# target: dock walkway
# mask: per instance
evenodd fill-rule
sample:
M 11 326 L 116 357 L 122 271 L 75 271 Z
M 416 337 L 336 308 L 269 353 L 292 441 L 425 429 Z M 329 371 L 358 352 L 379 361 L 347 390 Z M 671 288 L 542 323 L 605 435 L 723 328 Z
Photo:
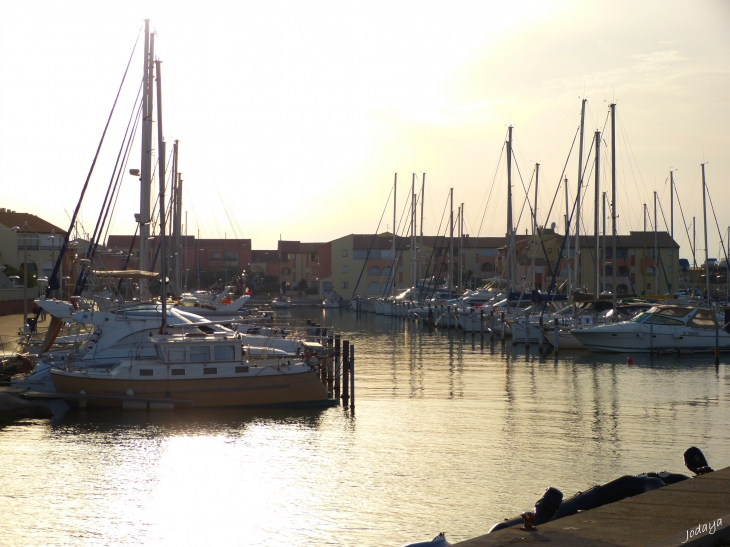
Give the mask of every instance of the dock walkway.
M 554 547 L 608 547 L 613 546 L 636 547 L 680 546 L 689 547 L 714 547 L 720 545 L 730 545 L 730 467 L 591 510 L 540 525 L 534 532 L 523 531 L 517 526 L 454 544 L 454 547 L 495 547 L 538 544 L 549 544 Z

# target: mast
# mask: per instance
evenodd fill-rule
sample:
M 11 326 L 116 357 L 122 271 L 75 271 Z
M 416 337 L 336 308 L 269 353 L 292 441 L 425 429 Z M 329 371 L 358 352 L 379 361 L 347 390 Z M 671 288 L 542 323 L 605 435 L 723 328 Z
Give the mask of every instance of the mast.
M 415 287 L 416 283 L 416 205 L 415 182 L 416 173 L 412 173 L 411 204 L 411 230 L 410 228 L 411 236 L 411 275 L 412 287 Z
M 612 297 L 613 312 L 612 319 L 616 322 L 616 312 L 617 300 L 616 296 L 617 290 L 616 281 L 618 266 L 617 248 L 616 208 L 616 147 L 615 114 L 615 103 L 610 105 L 611 113 L 611 138 L 612 142 L 611 151 L 612 195 L 611 199 L 612 237 Z
M 586 99 L 582 99 L 580 131 L 579 154 L 578 179 L 578 186 L 576 210 L 575 237 L 575 258 L 576 262 L 575 271 L 575 286 L 580 287 L 581 280 L 580 239 L 580 220 L 583 174 L 583 167 L 582 163 L 584 143 L 584 124 Z
M 702 179 L 703 201 L 704 236 L 705 258 L 706 289 L 707 293 L 707 303 L 709 309 L 710 307 L 711 296 L 710 293 L 710 280 L 709 276 L 708 243 L 707 222 L 706 199 L 706 194 L 705 163 L 701 164 L 702 170 Z
M 423 280 L 422 272 L 423 258 L 423 224 L 424 212 L 425 190 L 425 182 L 426 174 L 424 171 L 422 179 L 421 204 L 420 236 L 419 258 L 418 265 L 418 278 L 419 282 Z
M 449 289 L 449 295 L 452 296 L 453 288 L 454 287 L 453 280 L 453 244 L 454 228 L 453 195 L 453 187 L 450 190 L 450 218 L 449 222 L 450 226 L 449 259 L 449 266 L 448 270 L 449 280 L 448 291 Z
M 460 292 L 463 288 L 464 282 L 464 267 L 463 260 L 464 252 L 463 248 L 464 226 L 464 203 L 461 203 L 459 213 L 459 278 L 459 282 Z
M 160 329 L 160 334 L 166 334 L 167 326 L 166 300 L 167 298 L 167 258 L 165 224 L 166 223 L 165 190 L 165 143 L 163 139 L 163 125 L 162 110 L 161 87 L 161 61 L 155 60 L 157 80 L 156 78 L 158 117 L 158 144 L 159 152 L 158 156 L 159 194 L 160 234 L 161 240 L 160 245 L 161 265 L 160 296 L 162 308 L 162 321 Z
M 514 244 L 512 202 L 511 177 L 512 138 L 512 126 L 509 126 L 508 130 L 507 153 L 507 174 L 508 192 L 507 215 L 507 259 L 506 263 L 508 268 L 509 275 L 508 290 L 508 297 L 515 284 L 515 275 Z
M 571 277 L 570 252 L 571 244 L 570 244 L 569 197 L 568 177 L 564 178 L 565 192 L 565 206 L 566 210 L 565 219 L 565 234 L 566 239 L 565 246 L 567 250 L 566 255 L 566 295 L 569 299 L 572 294 Z
M 532 263 L 531 267 L 532 271 L 532 289 L 536 288 L 535 285 L 536 278 L 535 271 L 535 259 L 538 244 L 535 238 L 539 236 L 538 229 L 537 213 L 539 174 L 539 168 L 540 164 L 536 162 L 535 167 L 536 178 L 535 179 L 535 195 L 534 199 L 533 222 L 533 236 L 532 238 L 534 247 L 532 255 Z
M 658 192 L 654 191 L 654 249 L 655 271 L 655 287 L 654 285 L 655 294 L 660 295 L 661 293 L 659 289 L 659 265 L 660 263 L 658 251 L 658 235 L 657 212 L 657 193 Z
M 696 217 L 693 217 L 693 267 L 697 268 L 696 255 Z
M 174 222 L 173 228 L 174 264 L 174 293 L 178 295 L 182 294 L 182 193 L 182 183 L 179 171 L 178 155 L 179 153 L 179 140 L 174 140 L 173 173 L 172 177 L 173 183 L 172 187 L 174 194 L 173 206 Z
M 674 242 L 674 186 L 673 171 L 670 170 L 670 234 Z
M 596 130 L 594 135 L 596 148 L 595 159 L 595 181 L 594 204 L 594 249 L 595 297 L 597 301 L 600 296 L 600 283 L 599 236 L 600 178 L 600 132 Z
M 602 285 L 605 287 L 606 282 L 605 277 L 606 251 L 606 215 L 607 193 L 604 191 L 602 194 L 602 239 L 601 262 L 601 273 Z
M 393 229 L 392 252 L 392 257 L 393 263 L 391 274 L 391 279 L 390 293 L 395 294 L 394 286 L 396 277 L 395 272 L 397 271 L 396 256 L 396 209 L 397 187 L 397 173 L 395 173 L 394 184 L 394 189 L 393 194 L 394 198 L 393 217 Z
M 152 117 L 153 107 L 151 83 L 151 62 L 154 52 L 154 35 L 150 35 L 149 26 L 149 19 L 145 19 L 145 28 L 144 60 L 143 73 L 143 102 L 141 152 L 140 185 L 139 244 L 139 255 L 138 268 L 143 271 L 149 271 L 149 243 L 151 214 L 150 209 L 152 149 Z M 141 278 L 139 282 L 139 301 L 148 299 L 149 280 Z

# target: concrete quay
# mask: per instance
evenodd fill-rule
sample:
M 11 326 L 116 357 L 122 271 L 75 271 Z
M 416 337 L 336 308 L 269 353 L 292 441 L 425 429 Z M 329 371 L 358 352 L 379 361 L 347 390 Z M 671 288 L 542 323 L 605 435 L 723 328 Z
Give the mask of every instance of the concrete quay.
M 688 547 L 713 547 L 730 544 L 730 471 L 729 467 L 584 512 L 540 525 L 535 532 L 525 531 L 516 526 L 453 544 L 459 547 L 502 547 L 520 545 L 551 545 L 557 547 L 610 547 L 614 546 L 635 547 L 681 546 Z

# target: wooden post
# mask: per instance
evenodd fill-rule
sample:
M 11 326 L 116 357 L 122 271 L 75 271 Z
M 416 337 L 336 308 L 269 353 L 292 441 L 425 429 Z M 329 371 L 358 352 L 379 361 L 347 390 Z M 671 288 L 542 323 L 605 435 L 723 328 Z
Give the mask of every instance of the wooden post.
M 559 351 L 559 320 L 558 318 L 554 318 L 554 352 L 556 356 L 558 355 Z
M 492 309 L 490 312 L 490 340 L 494 340 L 495 335 L 494 331 L 495 327 L 494 316 L 494 312 Z
M 526 349 L 529 349 L 530 345 L 530 317 L 529 312 L 525 317 L 525 345 Z
M 350 377 L 350 407 L 353 412 L 355 408 L 355 374 L 354 367 L 355 359 L 354 355 L 355 355 L 354 345 L 351 345 L 349 349 L 350 353 L 349 357 Z
M 335 374 L 334 378 L 335 384 L 335 396 L 338 401 L 340 397 L 341 378 L 340 380 L 341 366 L 341 340 L 340 335 L 335 335 L 334 347 L 335 349 L 335 361 L 334 365 L 335 367 Z
M 350 352 L 348 339 L 342 342 L 342 369 L 343 373 L 342 384 L 342 398 L 343 406 L 347 406 L 349 399 L 349 360 Z
M 483 340 L 484 334 L 484 312 L 483 308 L 481 309 L 480 310 L 480 336 Z
M 544 333 L 543 320 L 543 316 L 541 315 L 539 319 L 539 331 L 538 335 L 539 339 L 538 345 L 539 349 L 539 354 L 543 355 L 543 343 Z
M 505 312 L 501 312 L 501 328 L 502 326 L 501 340 L 504 344 L 506 338 L 505 325 Z

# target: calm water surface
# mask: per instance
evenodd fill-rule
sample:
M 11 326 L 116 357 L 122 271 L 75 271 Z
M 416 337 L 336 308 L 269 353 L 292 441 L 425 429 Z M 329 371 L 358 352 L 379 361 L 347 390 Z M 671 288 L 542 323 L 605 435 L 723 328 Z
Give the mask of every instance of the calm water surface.
M 442 530 L 452 542 L 484 534 L 493 523 L 531 507 L 549 485 L 567 495 L 624 474 L 666 470 L 683 473 L 682 452 L 692 444 L 701 448 L 714 468 L 730 466 L 730 390 L 728 365 L 716 367 L 711 358 L 634 356 L 635 364 L 628 367 L 625 357 L 575 352 L 541 360 L 536 352 L 446 331 L 423 329 L 418 325 L 380 316 L 359 316 L 347 311 L 294 310 L 291 315 L 301 323 L 305 317 L 336 328 L 356 346 L 356 413 L 339 408 L 316 411 L 229 410 L 146 413 L 75 413 L 50 421 L 31 421 L 0 429 L 0 502 L 5 512 L 0 539 L 1 546 L 36 545 L 397 546 L 407 542 L 430 539 Z

